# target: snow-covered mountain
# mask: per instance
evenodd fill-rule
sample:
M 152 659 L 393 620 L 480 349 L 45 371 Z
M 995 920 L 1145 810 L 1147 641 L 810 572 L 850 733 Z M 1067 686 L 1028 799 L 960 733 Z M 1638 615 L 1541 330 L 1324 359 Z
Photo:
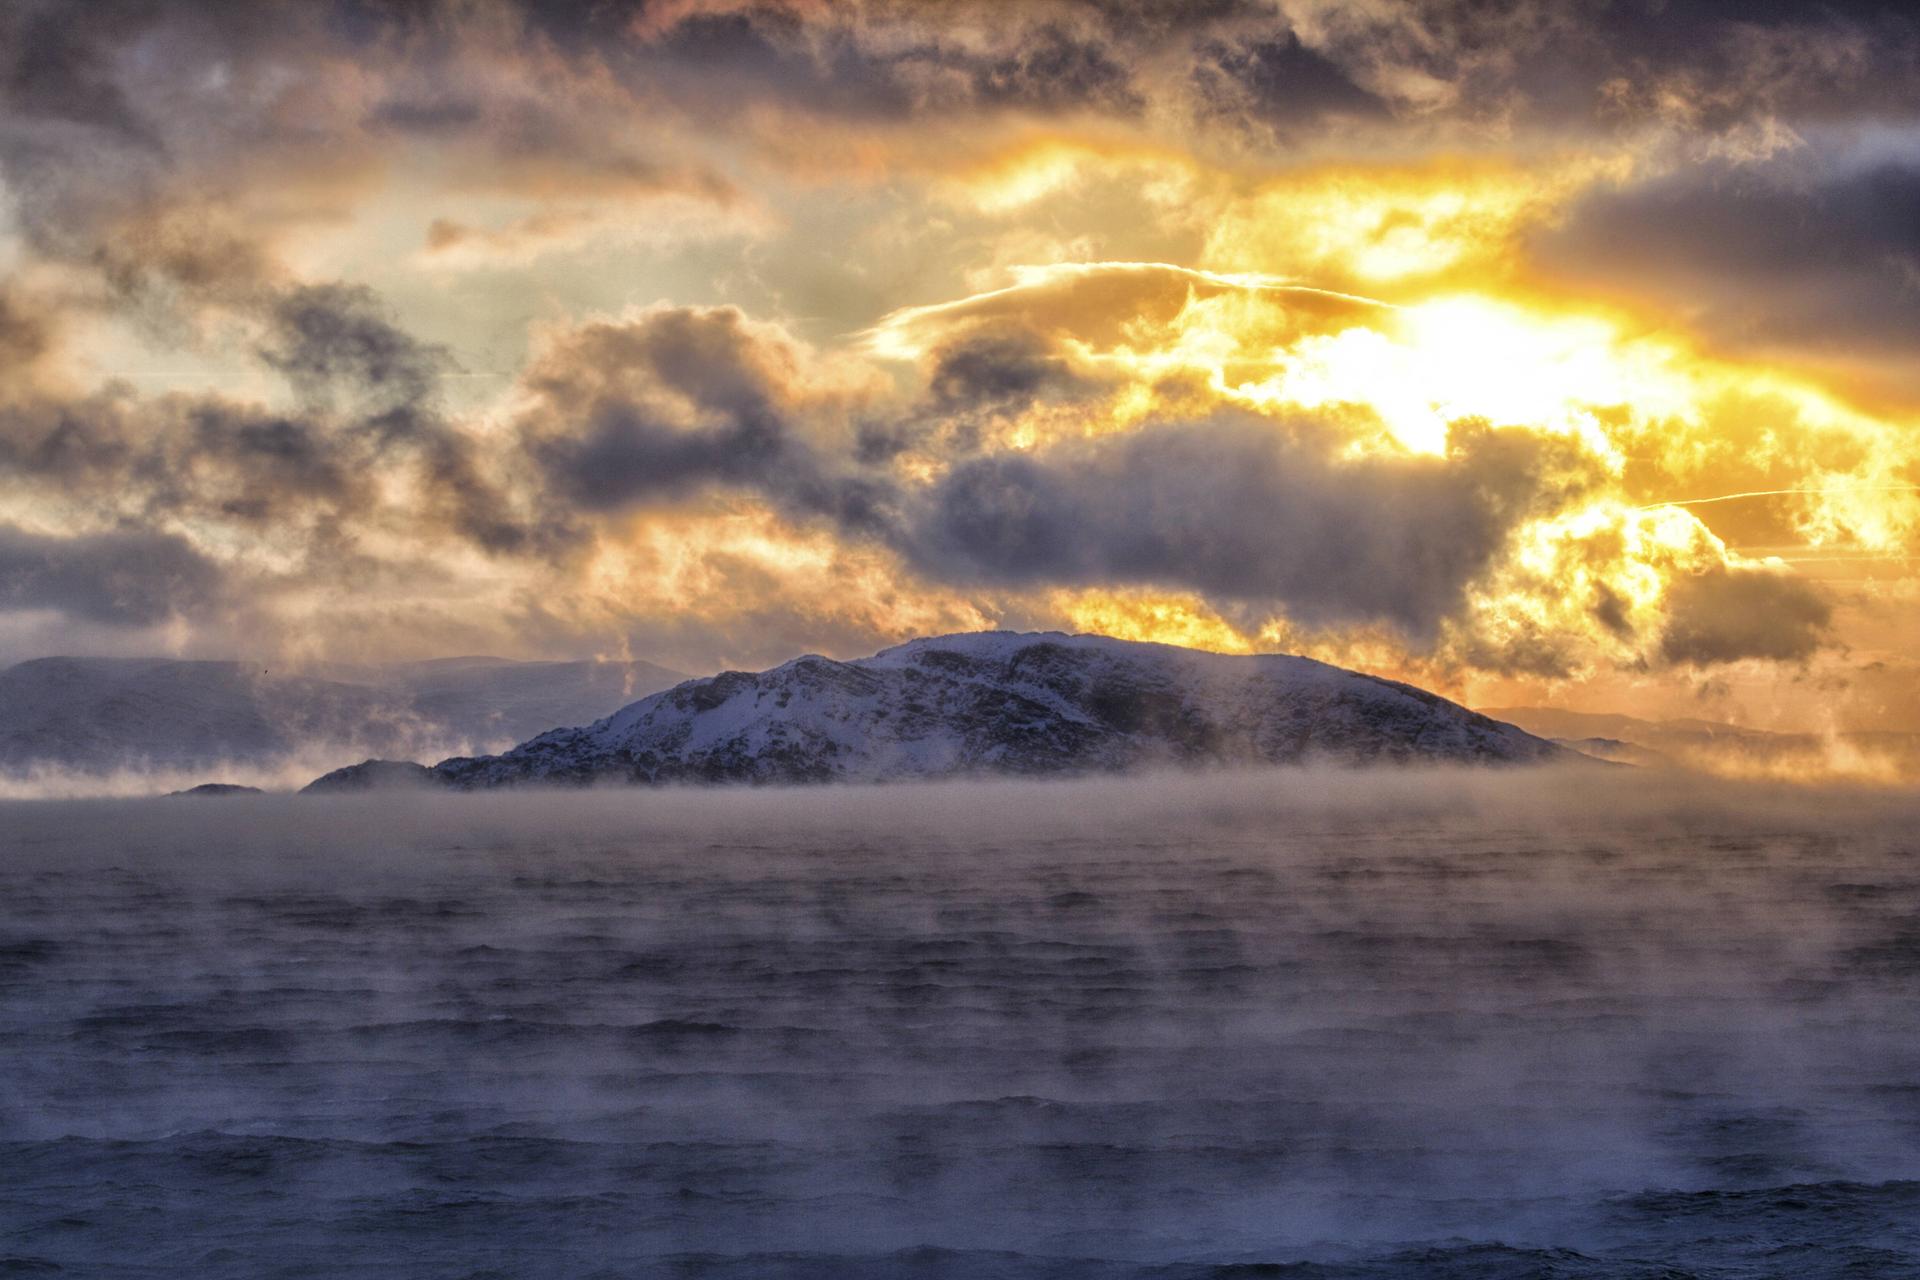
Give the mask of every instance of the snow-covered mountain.
M 642 662 L 522 662 L 485 658 L 283 672 L 237 662 L 52 657 L 27 661 L 0 671 L 0 776 L 54 769 L 77 773 L 206 771 L 241 765 L 254 773 L 295 756 L 374 754 L 412 755 L 487 748 L 518 742 L 556 723 L 580 722 L 682 679 L 682 674 Z
M 1044 774 L 1121 770 L 1145 766 L 1315 761 L 1521 763 L 1577 758 L 1575 754 L 1420 689 L 1288 655 L 1232 656 L 1096 636 L 993 632 L 920 639 L 850 663 L 808 655 L 761 673 L 727 672 L 651 695 L 585 727 L 553 729 L 501 755 L 445 760 L 432 770 L 446 784 L 466 788 L 545 782 L 802 782 L 926 778 L 985 773 Z

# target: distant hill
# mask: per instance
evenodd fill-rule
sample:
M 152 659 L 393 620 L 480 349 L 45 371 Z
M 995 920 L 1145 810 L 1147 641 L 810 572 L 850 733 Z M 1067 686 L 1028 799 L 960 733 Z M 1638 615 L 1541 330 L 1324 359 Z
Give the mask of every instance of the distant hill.
M 557 722 L 588 719 L 684 678 L 679 673 L 645 662 L 521 662 L 483 658 L 280 673 L 239 662 L 47 657 L 0 670 L 0 773 L 19 774 L 50 768 L 85 774 L 129 770 L 195 771 L 237 763 L 255 771 L 296 755 L 431 754 L 506 746 Z
M 431 773 L 446 785 L 468 788 L 530 783 L 808 782 L 1110 771 L 1153 765 L 1416 762 L 1526 763 L 1580 758 L 1573 753 L 1417 688 L 1290 656 L 1234 656 L 1099 637 L 995 632 L 922 639 L 849 663 L 810 655 L 760 673 L 728 672 L 651 695 L 584 727 L 552 730 L 499 755 L 444 760 Z M 370 771 L 355 765 L 337 783 L 356 787 Z
M 1847 773 L 1920 777 L 1920 733 L 1872 732 L 1825 735 L 1764 731 L 1724 722 L 1693 718 L 1650 720 L 1617 714 L 1574 712 L 1554 707 L 1485 708 L 1483 713 L 1591 754 L 1638 763 L 1670 763 L 1724 772 Z
M 375 686 L 403 690 L 423 719 L 445 725 L 472 743 L 516 743 L 558 723 L 598 718 L 624 703 L 684 681 L 688 675 L 645 661 L 516 662 L 495 658 L 452 658 L 385 667 Z

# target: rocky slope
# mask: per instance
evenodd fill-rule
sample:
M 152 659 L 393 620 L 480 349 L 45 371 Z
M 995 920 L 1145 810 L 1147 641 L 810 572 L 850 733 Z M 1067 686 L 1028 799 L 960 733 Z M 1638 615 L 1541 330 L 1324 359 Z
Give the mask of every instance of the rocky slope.
M 727 672 L 655 694 L 585 727 L 551 730 L 501 755 L 443 760 L 432 772 L 448 786 L 472 788 L 531 783 L 810 782 L 1111 771 L 1158 765 L 1415 762 L 1526 763 L 1578 758 L 1576 754 L 1417 688 L 1287 655 L 1232 656 L 1090 636 L 995 632 L 922 639 L 849 663 L 808 655 L 762 673 Z

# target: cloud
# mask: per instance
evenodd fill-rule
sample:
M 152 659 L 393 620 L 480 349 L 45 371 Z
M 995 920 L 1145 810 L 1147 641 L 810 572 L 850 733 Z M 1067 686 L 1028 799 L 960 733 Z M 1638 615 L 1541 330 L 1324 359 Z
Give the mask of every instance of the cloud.
M 257 291 L 288 284 L 285 249 L 295 233 L 340 222 L 359 196 L 386 180 L 429 172 L 440 190 L 523 199 L 605 218 L 605 208 L 662 197 L 730 207 L 740 192 L 714 165 L 678 153 L 668 128 L 632 129 L 651 94 L 611 78 L 605 51 L 539 38 L 530 15 L 509 4 L 389 6 L 348 3 L 187 6 L 103 0 L 79 23 L 60 5 L 27 0 L 0 13 L 0 75 L 0 166 L 22 238 L 43 258 L 97 274 L 119 292 L 166 311 L 161 326 L 187 333 L 202 308 L 257 305 Z
M 1224 414 L 1205 422 L 1158 425 L 1089 441 L 1064 442 L 1030 454 L 1002 454 L 958 465 L 934 486 L 912 531 L 908 555 L 932 574 L 1018 586 L 1148 586 L 1194 590 L 1221 604 L 1255 604 L 1312 625 L 1385 621 L 1429 642 L 1441 621 L 1459 610 L 1469 585 L 1489 568 L 1517 522 L 1564 502 L 1581 469 L 1557 442 L 1519 434 L 1464 430 L 1454 457 L 1343 459 L 1325 438 L 1253 415 Z
M 1068 362 L 1037 339 L 1017 330 L 969 335 L 935 349 L 928 391 L 938 410 L 978 409 L 983 406 L 1022 408 L 1050 389 L 1072 389 L 1078 381 Z
M 1920 162 L 1898 159 L 1828 170 L 1794 156 L 1763 167 L 1719 164 L 1687 170 L 1641 184 L 1595 191 L 1576 204 L 1563 226 L 1534 236 L 1533 250 L 1545 270 L 1570 280 L 1602 279 L 1695 313 L 1712 335 L 1723 340 L 1841 354 L 1867 347 L 1903 353 L 1920 333 Z
M 912 399 L 851 402 L 811 386 L 810 354 L 734 309 L 659 308 L 557 334 L 523 381 L 529 396 L 516 427 L 554 506 L 575 519 L 607 521 L 638 511 L 671 509 L 718 490 L 765 502 L 790 521 L 815 522 L 852 541 L 890 549 L 927 584 L 1022 592 L 1059 588 L 1147 586 L 1197 591 L 1220 608 L 1284 615 L 1310 625 L 1384 623 L 1429 644 L 1526 521 L 1557 510 L 1601 478 L 1595 463 L 1565 438 L 1460 423 L 1447 456 L 1350 456 L 1351 432 L 1340 418 L 1299 412 L 1290 418 L 1223 409 L 1196 420 L 1165 419 L 1093 438 L 1047 430 L 1031 451 L 955 426 L 986 415 L 1029 431 L 1037 413 L 1095 421 L 1123 378 L 1088 378 L 1034 329 L 1034 305 L 955 307 L 960 337 L 927 351 L 924 383 Z M 1092 322 L 1121 329 L 1139 318 L 1105 313 Z M 1130 283 L 1160 272 L 1115 272 Z
M 1269 145 L 1294 146 L 1334 127 L 1457 124 L 1471 131 L 1541 122 L 1599 132 L 1628 120 L 1718 136 L 1770 116 L 1844 108 L 1891 113 L 1916 98 L 1909 79 L 1916 36 L 1913 22 L 1888 3 L 1737 5 L 1711 2 L 1584 4 L 1555 0 L 1492 7 L 1433 0 L 1379 5 L 1327 0 L 1151 6 L 1105 0 L 1035 0 L 1030 4 L 948 3 L 932 18 L 926 5 L 878 0 L 856 4 L 713 1 L 649 6 L 626 27 L 641 43 L 625 63 L 633 77 L 659 76 L 699 110 L 724 114 L 771 101 L 822 118 L 872 123 L 1001 112 L 1185 119 L 1267 131 Z M 578 48 L 590 42 L 581 10 L 539 7 L 544 27 Z M 735 92 L 718 100 L 702 81 L 723 79 Z M 619 38 L 603 24 L 598 41 Z
M 430 540 L 454 537 L 490 553 L 552 551 L 556 535 L 521 510 L 504 476 L 495 475 L 471 430 L 447 417 L 437 403 L 440 376 L 452 365 L 446 351 L 417 340 L 392 322 L 371 290 L 360 285 L 306 285 L 268 295 L 255 350 L 261 361 L 284 376 L 298 396 L 297 406 L 276 409 L 208 393 L 142 397 L 125 385 L 111 385 L 83 397 L 29 396 L 0 409 L 0 491 L 19 503 L 44 505 L 50 483 L 62 501 L 114 519 L 161 527 L 195 525 L 274 545 L 276 551 L 326 557 L 352 529 L 398 525 Z
M 798 346 L 774 329 L 754 324 L 735 308 L 655 308 L 625 320 L 591 322 L 557 338 L 524 378 L 532 400 L 518 420 L 519 439 L 561 504 L 603 514 L 674 501 L 711 486 L 747 488 L 798 517 L 825 517 L 853 530 L 871 527 L 882 519 L 883 489 L 829 450 L 808 427 L 809 416 L 822 411 L 803 386 L 805 357 Z
M 1073 592 L 1083 612 L 1116 595 L 1184 596 L 1250 636 L 1268 631 L 1337 646 L 1339 633 L 1366 634 L 1478 669 L 1564 678 L 1603 661 L 1628 666 L 1800 658 L 1827 642 L 1826 620 L 1807 611 L 1808 589 L 1781 574 L 1756 577 L 1686 510 L 1618 506 L 1619 464 L 1586 431 L 1455 418 L 1436 452 L 1408 451 L 1354 405 L 1236 407 L 1186 380 L 1165 354 L 1212 305 L 1232 302 L 1250 366 L 1267 335 L 1310 347 L 1330 328 L 1397 314 L 1364 301 L 1149 266 L 1124 264 L 1036 273 L 1029 284 L 889 317 L 872 343 L 911 357 L 917 382 L 908 396 L 845 396 L 826 372 L 849 357 L 820 355 L 732 308 L 654 308 L 560 332 L 528 372 L 518 432 L 550 507 L 598 539 L 648 512 L 663 520 L 721 496 L 732 510 L 765 509 L 792 529 L 896 557 L 902 590 L 969 595 L 985 609 L 1048 616 L 1035 601 Z M 1769 619 L 1742 634 L 1728 610 L 1743 600 Z M 1304 319 L 1288 316 L 1296 296 L 1310 304 Z M 1684 578 L 1670 596 L 1646 585 Z
M 1295 31 L 1287 30 L 1238 42 L 1203 45 L 1198 49 L 1192 76 L 1200 110 L 1207 116 L 1269 131 L 1276 142 L 1335 117 L 1382 118 L 1391 112 L 1387 101 L 1357 85 L 1335 61 L 1305 46 Z
M 1669 623 L 1661 641 L 1661 655 L 1672 663 L 1704 667 L 1748 658 L 1797 663 L 1809 658 L 1825 643 L 1832 618 L 1832 604 L 1817 587 L 1773 570 L 1717 566 L 1701 572 L 1676 577 L 1668 586 Z
M 275 299 L 269 311 L 267 335 L 260 348 L 261 360 L 286 377 L 294 389 L 310 400 L 327 403 L 340 391 L 387 411 L 422 407 L 436 396 L 441 375 L 455 367 L 447 350 L 415 340 L 384 314 L 376 294 L 364 285 L 331 284 L 298 286 Z
M 30 389 L 57 344 L 59 319 L 56 309 L 21 290 L 0 285 L 0 402 Z
M 877 5 L 862 13 L 830 5 L 680 5 L 672 18 L 636 23 L 642 42 L 631 51 L 630 72 L 666 84 L 676 99 L 712 113 L 731 113 L 768 100 L 805 113 L 870 122 L 896 121 L 931 114 L 1016 112 L 1041 115 L 1085 111 L 1131 115 L 1144 103 L 1133 84 L 1130 51 L 1116 46 L 1094 6 L 1049 5 L 970 12 L 961 6 L 934 23 L 911 6 Z
M 1458 421 L 1439 454 L 1353 448 L 1355 424 L 1337 411 L 1214 409 L 1181 417 L 1136 370 L 1087 371 L 1070 336 L 1036 333 L 1033 307 L 957 309 L 957 335 L 926 350 L 909 394 L 886 394 L 846 355 L 823 356 L 734 308 L 652 308 L 556 331 L 523 376 L 514 416 L 488 437 L 436 406 L 444 353 L 408 337 L 365 290 L 327 286 L 286 292 L 266 314 L 260 356 L 302 390 L 300 408 L 276 413 L 200 395 L 143 399 L 122 388 L 80 401 L 17 406 L 0 417 L 0 470 L 26 493 L 47 484 L 101 516 L 247 541 L 249 554 L 294 552 L 294 568 L 252 578 L 247 592 L 362 588 L 350 611 L 374 635 L 388 588 L 461 545 L 497 559 L 501 583 L 539 584 L 540 608 L 499 614 L 551 632 L 573 624 L 671 643 L 682 661 L 703 635 L 728 652 L 762 654 L 747 631 L 887 638 L 889 626 L 1048 619 L 1052 593 L 1186 592 L 1248 635 L 1283 621 L 1293 635 L 1373 632 L 1486 669 L 1564 674 L 1591 659 L 1593 640 L 1676 664 L 1802 659 L 1826 641 L 1828 616 L 1792 580 L 1734 570 L 1690 516 L 1668 511 L 1693 541 L 1678 565 L 1690 572 L 1658 607 L 1630 606 L 1613 583 L 1669 564 L 1620 538 L 1587 540 L 1577 559 L 1536 582 L 1510 582 L 1512 561 L 1535 529 L 1578 509 L 1613 480 L 1577 437 Z M 690 512 L 762 512 L 772 523 L 730 552 L 702 547 L 700 525 L 655 554 L 662 565 L 702 565 L 704 585 L 667 597 L 614 587 L 607 564 L 647 526 L 672 528 Z M 831 592 L 809 605 L 795 599 L 789 553 L 819 559 L 821 545 L 868 577 L 874 605 L 863 615 Z M 1569 593 L 1567 572 L 1594 577 L 1590 601 L 1566 613 L 1494 624 L 1481 610 L 1490 589 L 1541 601 Z M 82 557 L 24 574 L 9 601 L 18 609 L 79 591 Z M 1088 435 L 1117 398 L 1145 393 L 1145 417 Z M 415 608 L 414 635 L 471 625 Z M 190 566 L 166 598 L 192 602 Z M 752 610 L 714 598 L 740 590 L 756 597 Z
M 65 537 L 36 534 L 12 525 L 0 524 L 0 610 L 53 610 L 79 622 L 142 628 L 179 615 L 200 615 L 219 604 L 224 594 L 222 570 L 182 537 L 143 531 L 122 531 Z
M 1225 606 L 1255 605 L 1313 624 L 1387 622 L 1427 642 L 1499 555 L 1519 522 L 1555 509 L 1595 479 L 1594 467 L 1564 440 L 1462 424 L 1449 457 L 1343 457 L 1349 435 L 1339 422 L 1305 414 L 1291 421 L 1234 411 L 1086 439 L 1050 438 L 1034 451 L 1012 451 L 926 424 L 997 412 L 1018 423 L 1045 396 L 1069 412 L 1095 412 L 1113 388 L 1084 378 L 1031 328 L 1033 307 L 1014 308 L 1010 325 L 986 307 L 968 312 L 961 339 L 933 349 L 921 398 L 868 421 L 852 442 L 833 429 L 838 403 L 808 395 L 801 349 L 733 309 L 657 308 L 623 320 L 592 323 L 557 338 L 525 378 L 533 399 L 518 423 L 526 448 L 563 510 L 598 517 L 676 504 L 717 488 L 756 497 L 793 520 L 822 520 L 845 536 L 894 548 L 927 581 L 1015 589 L 1150 586 L 1192 589 Z M 930 483 L 889 464 L 904 448 L 940 469 Z M 1124 313 L 1097 323 L 1128 324 Z
M 1910 72 L 1916 32 L 1901 6 L 1879 1 L 1811 5 L 1700 0 L 1668 4 L 1631 0 L 1601 5 L 1552 0 L 1489 7 L 1431 0 L 1389 4 L 1356 4 L 1341 0 L 1284 0 L 1280 7 L 1304 45 L 1404 115 L 1491 123 L 1503 127 L 1573 127 L 1652 122 L 1688 132 L 1718 134 L 1771 115 L 1849 108 L 1856 111 L 1896 110 L 1915 101 Z
M 857 427 L 857 456 L 862 463 L 881 463 L 908 452 L 934 458 L 956 458 L 979 452 L 1008 431 L 1035 420 L 1035 410 L 1054 408 L 1069 414 L 1084 414 L 1113 392 L 1115 380 L 1079 367 L 1046 339 L 1018 325 L 963 328 L 956 337 L 932 347 L 922 358 L 927 377 L 922 395 L 912 408 L 861 417 Z
M 371 128 L 392 130 L 405 134 L 417 134 L 435 138 L 464 133 L 480 125 L 484 118 L 483 108 L 476 99 L 458 94 L 437 93 L 417 96 L 402 93 L 387 97 L 377 103 L 367 115 L 366 122 Z
M 124 387 L 69 401 L 35 401 L 8 409 L 0 418 L 0 472 L 19 501 L 54 485 L 65 500 L 132 520 L 220 519 L 248 526 L 276 522 L 292 529 L 313 507 L 342 515 L 370 501 L 369 476 L 349 459 L 317 422 L 211 398 L 180 395 L 145 401 Z

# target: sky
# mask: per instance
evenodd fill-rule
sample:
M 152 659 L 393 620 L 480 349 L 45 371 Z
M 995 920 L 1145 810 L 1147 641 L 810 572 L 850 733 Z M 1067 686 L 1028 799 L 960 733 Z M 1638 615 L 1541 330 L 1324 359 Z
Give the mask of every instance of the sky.
M 244 657 L 286 665 L 457 655 L 644 658 L 693 672 L 768 665 L 806 651 L 852 658 L 915 635 L 997 627 L 1094 631 L 1235 652 L 1290 651 L 1414 682 L 1479 706 L 1532 703 L 1824 731 L 1920 728 L 1920 22 L 1893 4 L 1315 0 L 301 0 L 15 0 L 0 10 L 0 660 L 60 653 Z

